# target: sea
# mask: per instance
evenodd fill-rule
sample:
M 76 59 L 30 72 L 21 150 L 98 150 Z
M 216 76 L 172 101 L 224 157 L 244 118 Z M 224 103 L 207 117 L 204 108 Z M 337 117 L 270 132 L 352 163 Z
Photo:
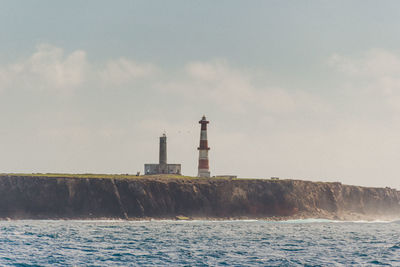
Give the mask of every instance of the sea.
M 0 266 L 382 266 L 400 266 L 400 221 L 344 222 L 316 219 L 271 222 L 260 220 L 205 221 L 173 221 L 163 220 L 159 221 L 61 220 L 32 220 L 0 221 Z

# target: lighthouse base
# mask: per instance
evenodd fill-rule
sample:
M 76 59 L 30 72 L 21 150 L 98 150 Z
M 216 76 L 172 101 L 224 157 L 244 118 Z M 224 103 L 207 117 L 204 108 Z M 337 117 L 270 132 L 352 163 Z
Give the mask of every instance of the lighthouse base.
M 210 178 L 210 171 L 208 170 L 199 170 L 198 175 L 198 177 L 206 178 Z

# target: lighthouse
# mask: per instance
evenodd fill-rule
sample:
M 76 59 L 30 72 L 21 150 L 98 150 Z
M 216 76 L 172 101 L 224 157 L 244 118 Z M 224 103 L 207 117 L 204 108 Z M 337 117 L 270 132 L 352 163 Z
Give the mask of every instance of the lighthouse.
M 198 175 L 198 177 L 202 177 L 209 178 L 210 176 L 209 166 L 208 151 L 211 149 L 208 147 L 207 134 L 207 125 L 210 121 L 207 121 L 205 116 L 203 115 L 202 119 L 199 122 L 200 125 L 201 123 L 200 141 L 200 146 L 198 147 L 199 153 Z

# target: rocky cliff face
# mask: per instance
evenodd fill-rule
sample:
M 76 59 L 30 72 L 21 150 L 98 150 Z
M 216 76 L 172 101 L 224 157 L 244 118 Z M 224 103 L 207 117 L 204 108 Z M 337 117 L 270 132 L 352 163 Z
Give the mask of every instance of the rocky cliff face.
M 178 179 L 165 177 L 128 179 L 52 177 L 0 176 L 0 218 L 22 219 L 59 218 L 67 219 L 80 218 L 117 218 L 128 219 L 153 218 L 173 218 L 179 215 L 195 218 L 295 218 L 313 217 L 337 219 L 369 219 L 385 217 L 400 217 L 400 191 L 388 188 L 371 188 L 343 185 L 339 183 L 319 183 L 295 180 L 260 180 L 186 179 Z

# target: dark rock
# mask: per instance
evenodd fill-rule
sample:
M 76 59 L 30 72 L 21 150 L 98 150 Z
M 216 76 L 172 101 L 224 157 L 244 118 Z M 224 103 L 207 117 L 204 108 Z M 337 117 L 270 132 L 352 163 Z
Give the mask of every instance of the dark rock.
M 400 191 L 388 188 L 372 188 L 343 185 L 339 183 L 322 183 L 294 180 L 276 180 L 235 179 L 231 180 L 219 179 L 159 178 L 140 178 L 132 179 L 51 177 L 21 176 L 0 176 L 0 218 L 23 219 L 54 219 L 105 218 L 137 219 L 144 218 L 175 218 L 179 217 L 200 218 L 297 218 L 313 217 L 339 219 L 369 219 L 385 217 L 396 217 L 400 215 Z

